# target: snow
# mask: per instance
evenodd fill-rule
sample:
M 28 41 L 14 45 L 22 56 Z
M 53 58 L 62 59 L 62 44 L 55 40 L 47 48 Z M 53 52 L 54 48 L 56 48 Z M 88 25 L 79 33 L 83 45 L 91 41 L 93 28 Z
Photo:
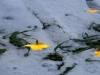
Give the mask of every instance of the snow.
M 100 1 L 98 0 L 94 0 L 94 2 L 98 5 L 100 5 Z
M 99 62 L 91 62 L 89 63 L 84 61 L 85 59 L 90 58 L 95 59 L 99 59 L 100 61 L 100 58 L 95 58 L 93 53 L 95 49 L 88 50 L 83 52 L 79 54 L 73 55 L 71 53 L 67 54 L 69 53 L 64 54 L 65 58 L 64 59 L 65 65 L 59 70 L 57 70 L 57 64 L 60 64 L 61 62 L 49 60 L 43 60 L 44 57 L 50 53 L 54 52 L 54 50 L 55 46 L 64 41 L 69 40 L 69 38 L 82 38 L 81 34 L 85 32 L 89 33 L 90 35 L 95 34 L 99 34 L 92 30 L 88 30 L 87 28 L 89 28 L 90 24 L 94 22 L 100 24 L 100 14 L 98 13 L 87 13 L 87 9 L 88 10 L 92 8 L 89 8 L 86 1 L 84 0 L 38 0 L 1 0 L 0 3 L 0 30 L 5 29 L 4 32 L 5 33 L 0 34 L 0 42 L 1 42 L 7 45 L 4 47 L 0 45 L 0 48 L 5 48 L 8 50 L 0 56 L 0 75 L 60 75 L 66 68 L 72 66 L 75 62 L 78 65 L 67 74 L 65 75 L 99 75 L 100 73 L 99 68 L 100 70 Z M 25 57 L 24 58 L 24 54 L 28 51 L 25 49 L 17 50 L 16 47 L 9 43 L 9 38 L 5 39 L 2 39 L 3 36 L 11 33 L 15 31 L 20 31 L 33 29 L 35 25 L 36 27 L 37 25 L 37 29 L 33 31 L 28 32 L 26 33 L 32 36 L 28 38 L 26 38 L 28 42 L 33 43 L 35 42 L 31 39 L 29 38 L 35 38 L 42 42 L 50 45 L 50 47 L 41 51 L 30 51 L 29 56 Z M 74 46 L 79 46 L 79 44 L 76 44 L 71 41 L 69 44 L 71 44 Z M 98 4 L 96 5 L 100 5 L 100 0 L 96 0 L 94 2 Z M 43 29 L 43 25 L 47 26 L 47 28 L 45 29 Z M 68 45 L 67 42 L 66 45 Z

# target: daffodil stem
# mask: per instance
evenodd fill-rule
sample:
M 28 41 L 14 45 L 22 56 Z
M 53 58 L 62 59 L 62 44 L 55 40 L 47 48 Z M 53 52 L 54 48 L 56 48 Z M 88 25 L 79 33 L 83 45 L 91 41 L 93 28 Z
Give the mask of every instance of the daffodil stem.
M 29 55 L 30 48 L 28 46 L 27 50 L 28 48 L 28 52 L 23 55 L 26 57 Z
M 28 48 L 28 52 L 27 52 L 29 55 L 30 48 Z
M 38 40 L 36 38 L 36 44 L 38 44 Z

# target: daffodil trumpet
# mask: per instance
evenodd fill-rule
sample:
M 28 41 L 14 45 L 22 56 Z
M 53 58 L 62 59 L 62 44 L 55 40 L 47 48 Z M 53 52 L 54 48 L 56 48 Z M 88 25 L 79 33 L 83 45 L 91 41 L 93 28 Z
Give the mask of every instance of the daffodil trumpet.
M 29 44 L 23 46 L 28 47 L 29 47 L 33 50 L 41 50 L 49 47 L 49 45 L 47 44 L 41 43 L 43 42 L 38 42 L 38 40 L 34 38 L 30 38 L 35 40 L 35 43 L 33 44 Z
M 100 57 L 100 47 L 97 47 L 95 53 L 94 51 L 95 57 Z
M 95 9 L 91 9 L 86 11 L 89 13 L 91 13 L 100 12 L 100 10 Z

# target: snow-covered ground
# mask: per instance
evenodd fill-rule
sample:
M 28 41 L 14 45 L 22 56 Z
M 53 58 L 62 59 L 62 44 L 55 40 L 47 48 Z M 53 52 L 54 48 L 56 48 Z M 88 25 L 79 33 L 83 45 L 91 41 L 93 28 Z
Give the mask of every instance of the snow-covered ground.
M 88 30 L 89 26 L 94 22 L 98 24 L 100 24 L 100 14 L 98 13 L 87 13 L 87 10 L 91 9 L 87 4 L 86 0 L 0 0 L 0 30 L 4 29 L 4 33 L 0 33 L 0 43 L 3 43 L 7 46 L 4 46 L 0 45 L 0 48 L 5 48 L 8 50 L 0 56 L 0 75 L 59 75 L 67 68 L 65 67 L 70 67 L 75 63 L 77 64 L 74 69 L 73 69 L 68 73 L 64 75 L 100 75 L 100 63 L 98 62 L 86 62 L 85 59 L 89 58 L 96 59 L 100 59 L 100 58 L 95 58 L 93 52 L 96 50 L 94 49 L 88 50 L 76 55 L 72 55 L 71 53 L 63 55 L 65 56 L 63 61 L 64 61 L 65 64 L 64 65 L 60 70 L 57 70 L 57 65 L 62 63 L 60 62 L 62 61 L 43 60 L 44 57 L 50 53 L 54 52 L 54 50 L 53 50 L 57 44 L 61 43 L 64 41 L 69 40 L 69 38 L 82 38 L 81 34 L 85 32 L 89 33 L 90 35 L 94 34 L 98 34 L 96 32 L 92 30 Z M 26 38 L 27 41 L 31 43 L 33 43 L 35 42 L 31 39 L 29 38 L 36 38 L 40 41 L 42 42 L 50 45 L 50 47 L 46 49 L 39 51 L 30 51 L 29 56 L 25 57 L 24 58 L 24 54 L 28 51 L 26 49 L 18 50 L 17 51 L 16 47 L 9 43 L 9 38 L 5 39 L 2 39 L 3 36 L 14 32 L 14 31 L 18 31 L 29 30 L 34 28 L 34 26 L 37 26 L 37 29 L 33 31 L 28 32 L 26 33 L 32 36 L 28 38 L 24 37 L 22 38 Z M 77 44 L 75 44 L 72 42 L 68 43 L 66 43 L 66 45 L 71 44 L 76 46 L 80 46 Z M 100 0 L 94 0 L 95 3 L 97 3 L 97 5 L 100 5 Z

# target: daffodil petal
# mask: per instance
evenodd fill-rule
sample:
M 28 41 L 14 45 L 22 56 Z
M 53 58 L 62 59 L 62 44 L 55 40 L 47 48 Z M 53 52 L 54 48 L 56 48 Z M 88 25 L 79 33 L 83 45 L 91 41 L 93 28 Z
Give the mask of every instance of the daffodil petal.
M 35 44 L 28 44 L 23 46 L 28 47 L 30 47 Z
M 42 50 L 42 48 L 37 45 L 32 45 L 31 48 L 33 50 Z
M 87 10 L 88 13 L 92 13 L 99 12 L 99 10 L 93 9 L 91 10 Z
M 42 44 L 44 45 L 39 45 L 40 48 L 48 48 L 50 46 L 46 44 Z
M 33 50 L 42 50 L 44 48 L 48 48 L 50 46 L 47 44 L 45 44 L 41 42 L 34 44 L 28 44 L 23 46 L 28 47 L 29 47 Z
M 100 51 L 95 51 L 94 53 L 96 57 L 100 57 Z

